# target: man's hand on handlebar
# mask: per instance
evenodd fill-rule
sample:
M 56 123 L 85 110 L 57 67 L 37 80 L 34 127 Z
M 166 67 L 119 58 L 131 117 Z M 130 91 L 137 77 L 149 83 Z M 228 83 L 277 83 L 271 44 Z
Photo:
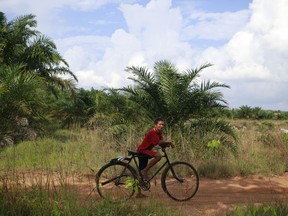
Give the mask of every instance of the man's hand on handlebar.
M 163 141 L 158 144 L 160 147 L 166 148 L 164 147 L 170 147 L 175 148 L 175 147 L 174 143 L 167 141 Z

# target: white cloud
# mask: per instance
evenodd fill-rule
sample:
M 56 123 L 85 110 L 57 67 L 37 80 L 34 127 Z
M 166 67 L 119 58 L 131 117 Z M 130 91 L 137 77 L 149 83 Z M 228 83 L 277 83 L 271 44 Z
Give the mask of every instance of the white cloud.
M 181 30 L 183 19 L 179 8 L 172 8 L 172 2 L 169 0 L 151 0 L 146 6 L 138 5 L 140 4 L 130 5 L 121 4 L 121 9 L 127 23 L 129 33 L 135 35 L 141 47 L 143 56 L 141 57 L 143 64 L 151 68 L 156 61 L 166 59 L 172 59 L 175 64 L 179 63 L 184 64 L 182 59 L 188 59 L 192 57 L 192 52 L 190 44 L 181 40 Z M 131 58 L 135 58 L 132 55 Z
M 103 53 L 106 47 L 111 45 L 110 38 L 97 36 L 78 36 L 76 37 L 72 37 L 63 39 L 59 39 L 55 41 L 57 45 L 57 49 L 63 54 L 64 58 L 69 64 L 73 71 L 91 69 L 90 64 L 102 58 Z
M 151 68 L 156 61 L 165 59 L 169 60 L 181 69 L 192 68 L 208 62 L 215 65 L 202 72 L 203 78 L 226 83 L 231 86 L 231 90 L 225 90 L 225 95 L 231 106 L 251 105 L 288 110 L 288 99 L 285 92 L 288 81 L 288 28 L 287 24 L 288 16 L 288 0 L 254 0 L 246 10 L 220 13 L 200 11 L 193 6 L 194 1 L 187 0 L 186 2 L 191 8 L 183 8 L 181 3 L 178 7 L 174 7 L 171 0 L 153 0 L 147 1 L 129 0 L 125 1 L 115 0 L 80 0 L 55 0 L 42 2 L 34 0 L 25 1 L 15 0 L 1 0 L 1 7 L 5 11 L 22 15 L 29 13 L 36 14 L 40 32 L 54 36 L 57 46 L 79 79 L 79 87 L 94 88 L 105 86 L 116 87 L 128 84 L 127 74 L 124 70 L 128 65 L 145 66 Z M 99 19 L 90 19 L 80 27 L 67 23 L 68 19 L 65 15 L 66 10 L 72 15 L 71 8 L 80 15 L 82 10 L 90 10 L 96 13 L 99 8 L 104 8 L 115 4 L 119 4 L 118 10 L 122 15 L 126 23 L 116 27 L 108 37 L 104 37 L 93 35 L 83 35 L 87 27 L 87 23 L 99 23 Z M 64 37 L 64 32 L 73 32 L 75 36 Z M 205 46 L 206 41 L 217 45 Z M 105 23 L 105 19 L 100 18 L 101 23 Z
M 30 14 L 36 15 L 38 26 L 38 30 L 47 35 L 52 35 L 56 37 L 61 37 L 64 33 L 71 32 L 81 31 L 81 28 L 75 27 L 72 23 L 68 22 L 71 17 L 71 13 L 75 12 L 80 13 L 92 12 L 97 13 L 103 7 L 107 5 L 113 5 L 115 6 L 121 3 L 132 3 L 138 0 L 72 0 L 51 0 L 47 1 L 31 0 L 22 1 L 24 0 L 1 0 L 1 10 L 5 12 L 5 11 L 9 11 L 12 17 L 11 18 L 15 18 L 15 16 Z M 82 28 L 83 32 L 85 29 L 84 24 Z M 78 17 L 81 19 L 81 16 Z M 102 19 L 102 23 L 104 22 Z
M 97 75 L 94 70 L 83 70 L 81 71 L 77 71 L 76 73 L 78 80 L 78 81 L 82 83 L 82 88 L 90 89 L 92 87 L 97 89 L 98 88 L 103 88 L 117 86 L 118 83 L 121 78 L 119 74 L 117 73 L 111 72 L 113 73 L 109 73 L 109 80 L 105 79 L 106 77 L 101 76 L 103 75 Z
M 184 29 L 185 33 L 185 39 L 193 38 L 204 39 L 217 40 L 230 39 L 235 33 L 243 28 L 248 19 L 250 14 L 249 10 L 242 10 L 237 12 L 213 13 L 196 12 L 195 14 L 193 13 L 190 17 L 192 24 L 188 24 L 186 28 Z
M 255 0 L 251 6 L 251 17 L 245 28 L 238 30 L 224 47 L 210 47 L 203 52 L 204 54 L 200 57 L 203 59 L 206 57 L 211 60 L 215 57 L 220 63 L 222 57 L 224 57 L 226 65 L 218 64 L 224 67 L 230 64 L 237 66 L 243 64 L 252 65 L 256 63 L 259 64 L 267 64 L 267 60 L 271 59 L 270 57 L 277 55 L 280 59 L 287 56 L 288 46 L 288 30 L 286 22 L 288 14 L 284 12 L 288 9 L 288 2 L 284 0 L 277 1 L 277 3 L 263 0 L 259 1 Z M 209 57 L 210 50 L 212 52 Z
M 48 14 L 55 9 L 57 9 L 59 13 L 64 8 L 71 8 L 75 10 L 86 10 L 84 11 L 98 9 L 108 4 L 118 4 L 127 2 L 128 3 L 135 2 L 135 0 L 96 0 L 98 1 L 92 0 L 51 0 L 47 1 L 29 0 L 23 2 L 23 0 L 1 0 L 1 6 L 4 10 L 8 10 L 14 13 L 21 14 L 31 13 L 41 15 L 41 13 Z
M 215 64 L 215 66 L 206 72 L 205 76 L 210 78 L 224 81 L 231 85 L 232 88 L 239 90 L 237 95 L 237 93 L 230 95 L 230 99 L 235 100 L 231 98 L 237 96 L 240 101 L 244 102 L 242 98 L 246 99 L 247 104 L 252 104 L 256 106 L 258 102 L 264 106 L 271 108 L 279 106 L 283 109 L 288 110 L 287 104 L 288 100 L 286 95 L 284 86 L 288 85 L 288 66 L 286 62 L 288 55 L 288 27 L 286 23 L 288 19 L 288 13 L 284 12 L 288 10 L 288 1 L 282 0 L 272 2 L 268 0 L 254 0 L 251 6 L 251 17 L 245 28 L 233 35 L 227 44 L 221 47 L 211 47 L 207 49 L 199 56 L 198 60 L 202 60 L 206 59 Z M 281 102 L 275 103 L 276 98 Z
M 100 59 L 94 57 L 94 60 L 89 61 L 96 55 L 97 51 L 93 55 L 90 49 L 96 46 L 91 43 L 87 44 L 92 47 L 82 45 L 75 38 L 75 44 L 65 52 L 64 58 L 72 62 L 71 68 L 75 70 L 80 70 L 76 74 L 83 73 L 79 79 L 79 86 L 87 86 L 87 82 L 81 82 L 81 80 L 89 80 L 93 79 L 91 75 L 92 71 L 85 73 L 79 68 L 87 68 L 87 70 L 93 70 L 95 75 L 94 79 L 99 78 L 104 86 L 116 87 L 120 87 L 130 82 L 127 78 L 129 75 L 125 70 L 126 66 L 131 65 L 152 67 L 155 61 L 165 59 L 173 59 L 173 62 L 178 62 L 185 66 L 183 59 L 192 57 L 189 43 L 179 41 L 179 37 L 182 18 L 179 9 L 170 9 L 172 3 L 168 1 L 154 1 L 149 2 L 146 6 L 136 5 L 128 5 L 122 4 L 121 9 L 128 25 L 128 31 L 121 29 L 115 30 L 105 47 L 102 51 L 97 50 L 104 53 Z M 94 83 L 98 85 L 99 81 Z M 136 13 L 138 18 L 135 19 Z M 81 43 L 85 42 L 81 39 Z

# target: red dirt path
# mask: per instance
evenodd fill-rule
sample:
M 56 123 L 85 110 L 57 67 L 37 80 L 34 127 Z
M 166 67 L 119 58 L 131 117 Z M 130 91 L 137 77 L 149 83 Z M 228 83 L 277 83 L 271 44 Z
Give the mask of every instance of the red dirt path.
M 237 177 L 226 179 L 217 180 L 207 179 L 200 179 L 200 186 L 198 192 L 191 200 L 184 202 L 178 202 L 171 199 L 162 191 L 161 185 L 157 180 L 156 185 L 153 183 L 150 191 L 145 192 L 143 193 L 149 197 L 142 199 L 132 198 L 138 202 L 146 203 L 155 200 L 159 201 L 166 206 L 184 213 L 184 214 L 198 216 L 210 216 L 221 215 L 237 206 L 254 203 L 255 204 L 265 203 L 269 204 L 273 202 L 288 201 L 288 173 L 286 173 L 281 176 L 268 176 Z M 93 177 L 88 177 L 90 179 L 79 184 L 73 185 L 88 199 L 92 199 L 99 196 L 96 191 L 93 191 L 94 183 Z
M 198 192 L 191 200 L 184 202 L 178 202 L 171 199 L 163 192 L 159 180 L 152 183 L 150 191 L 145 192 L 143 193 L 149 197 L 142 199 L 132 198 L 132 202 L 135 201 L 145 204 L 149 202 L 157 201 L 168 207 L 183 213 L 186 215 L 200 216 L 211 216 L 222 215 L 237 206 L 251 204 L 256 204 L 265 203 L 269 204 L 273 202 L 280 202 L 284 201 L 288 203 L 288 174 L 287 172 L 281 176 L 263 176 L 237 177 L 226 179 L 217 180 L 200 178 L 200 184 Z M 85 176 L 79 175 L 72 178 L 65 177 L 65 183 L 69 185 L 70 189 L 77 192 L 82 200 L 101 200 L 95 189 L 94 175 Z M 59 176 L 52 174 L 46 175 L 42 173 L 40 174 L 31 173 L 29 174 L 25 173 L 22 177 L 26 180 L 23 184 L 32 184 L 31 179 L 39 183 L 39 178 L 45 185 L 45 180 L 54 182 L 54 184 L 59 184 Z

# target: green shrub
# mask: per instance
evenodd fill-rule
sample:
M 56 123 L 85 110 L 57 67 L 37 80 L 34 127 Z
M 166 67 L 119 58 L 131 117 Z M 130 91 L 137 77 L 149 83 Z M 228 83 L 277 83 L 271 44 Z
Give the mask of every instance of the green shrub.
M 286 203 L 278 203 L 274 204 L 268 205 L 263 205 L 259 206 L 251 205 L 244 207 L 237 207 L 230 213 L 226 214 L 226 216 L 284 216 L 288 215 L 288 204 Z
M 286 133 L 282 135 L 282 139 L 287 145 L 288 143 L 288 134 Z
M 271 135 L 273 134 L 267 133 L 266 134 L 262 134 L 258 137 L 258 141 L 262 142 L 265 146 L 269 146 L 272 147 L 276 145 L 275 142 L 275 136 Z
M 226 162 L 220 160 L 214 159 L 199 163 L 197 169 L 200 176 L 214 179 L 231 177 L 234 176 L 236 171 L 235 171 L 234 167 L 230 164 Z
M 147 204 L 138 204 L 133 201 L 115 204 L 111 203 L 107 200 L 95 202 L 92 197 L 89 201 L 84 201 L 78 198 L 78 194 L 70 190 L 63 185 L 56 190 L 48 190 L 44 187 L 35 185 L 30 188 L 23 188 L 17 187 L 12 189 L 10 188 L 0 188 L 0 215 L 11 216 L 15 216 L 19 215 L 24 216 L 49 216 L 53 215 L 58 216 L 66 215 L 73 216 L 85 216 L 89 215 L 94 216 L 102 215 L 109 216 L 140 216 L 144 215 L 175 216 L 181 216 L 182 214 L 166 208 L 157 202 L 152 201 Z

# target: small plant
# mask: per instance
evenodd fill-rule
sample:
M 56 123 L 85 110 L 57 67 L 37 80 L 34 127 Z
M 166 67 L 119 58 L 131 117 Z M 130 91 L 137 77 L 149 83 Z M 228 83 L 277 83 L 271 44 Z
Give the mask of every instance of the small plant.
M 209 141 L 207 145 L 208 147 L 211 151 L 213 156 L 216 156 L 216 153 L 219 148 L 220 144 L 221 144 L 220 140 L 213 140 Z
M 266 205 L 258 206 L 252 205 L 245 207 L 236 207 L 232 212 L 227 214 L 227 216 L 240 216 L 244 215 L 255 216 L 273 216 L 288 215 L 288 205 L 284 203 L 276 203 L 278 204 Z
M 137 194 L 138 191 L 138 189 L 139 181 L 136 179 L 128 178 L 125 182 L 126 187 L 130 190 L 134 190 Z
M 282 138 L 285 143 L 288 143 L 288 133 L 286 133 L 282 135 Z
M 274 141 L 275 143 L 275 137 L 271 134 L 267 133 L 265 134 L 261 134 L 261 135 L 258 139 L 258 141 L 262 142 L 265 146 L 273 146 L 275 145 Z
M 209 142 L 208 142 L 207 146 L 211 149 L 215 151 L 219 146 L 221 143 L 219 140 L 213 140 Z

